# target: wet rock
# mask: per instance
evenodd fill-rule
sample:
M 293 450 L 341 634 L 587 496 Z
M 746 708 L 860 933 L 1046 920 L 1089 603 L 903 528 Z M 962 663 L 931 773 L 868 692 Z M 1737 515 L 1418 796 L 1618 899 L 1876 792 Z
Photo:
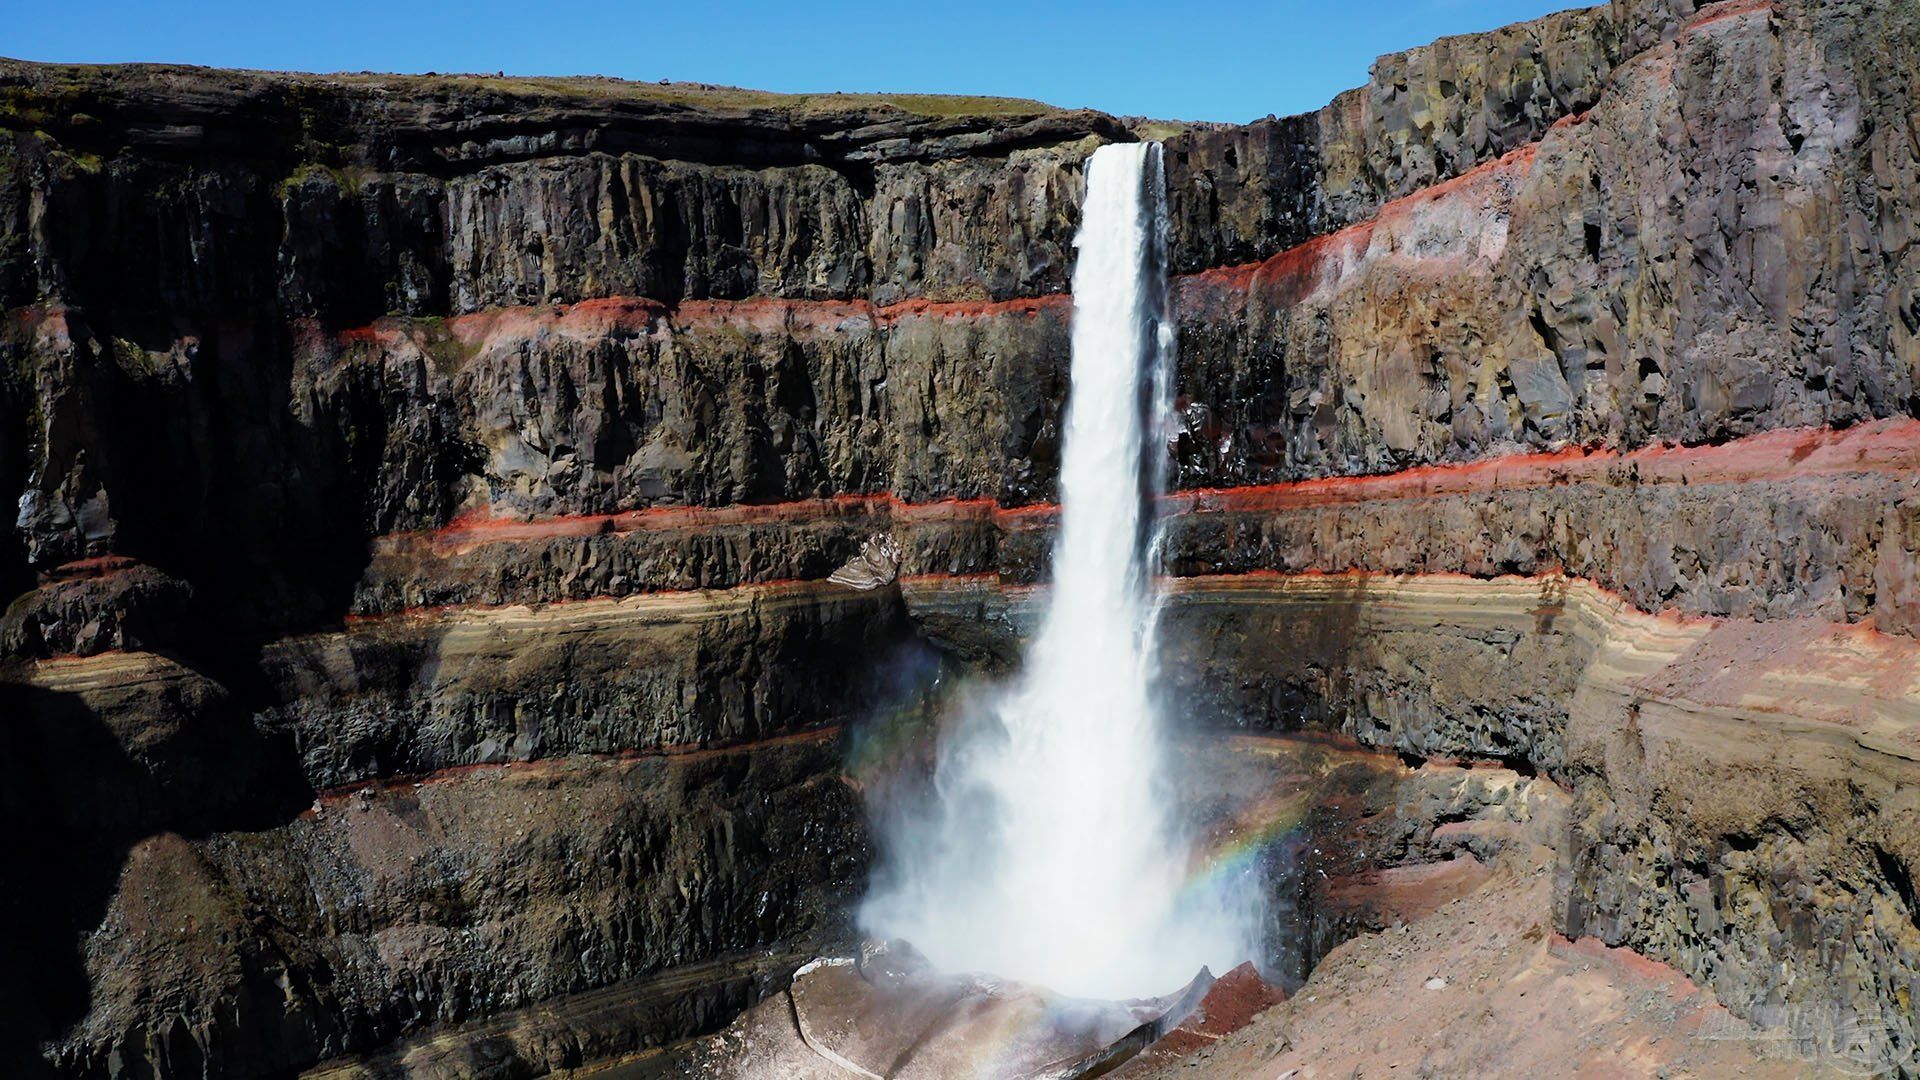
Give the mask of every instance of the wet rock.
M 1133 1056 L 1201 1004 L 1214 980 L 1204 972 L 1191 987 L 1162 999 L 1122 1003 L 1064 998 L 1045 990 L 982 976 L 938 973 L 895 947 L 861 958 L 826 958 L 802 966 L 787 993 L 752 1010 L 705 1050 L 699 1071 L 714 1076 L 809 1075 L 824 1064 L 845 1074 L 906 1080 L 982 1073 L 1008 1077 L 1072 1077 L 1102 1075 Z M 1216 1011 L 1227 1016 L 1224 993 L 1216 1001 Z M 792 1030 L 782 1030 L 782 1013 Z

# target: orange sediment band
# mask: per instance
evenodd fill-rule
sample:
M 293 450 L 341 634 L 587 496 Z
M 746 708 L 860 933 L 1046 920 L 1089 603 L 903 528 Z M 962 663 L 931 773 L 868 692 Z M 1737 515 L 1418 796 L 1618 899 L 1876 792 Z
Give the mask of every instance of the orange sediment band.
M 523 337 L 550 332 L 564 336 L 599 337 L 614 333 L 645 333 L 659 326 L 683 327 L 720 326 L 771 332 L 798 330 L 829 331 L 860 326 L 886 328 L 911 320 L 957 320 L 999 317 L 1033 318 L 1045 315 L 1065 316 L 1071 309 L 1071 297 L 1064 293 L 990 301 L 941 301 L 917 299 L 882 305 L 862 300 L 812 300 L 759 296 L 735 300 L 687 300 L 672 304 L 640 296 L 612 296 L 546 306 L 495 307 L 434 321 L 393 315 L 367 325 L 332 331 L 331 338 L 337 345 L 397 346 L 429 326 L 463 344 L 475 347 L 496 336 Z M 299 323 L 310 341 L 328 336 L 315 322 Z
M 1273 306 L 1284 307 L 1296 304 L 1339 277 L 1349 267 L 1357 266 L 1370 250 L 1376 230 L 1400 228 L 1435 203 L 1461 195 L 1505 177 L 1525 178 L 1530 172 L 1540 144 L 1536 140 L 1446 180 L 1383 204 L 1373 218 L 1309 240 L 1258 262 L 1209 269 L 1177 277 L 1173 282 L 1176 310 L 1182 315 L 1231 314 L 1256 293 Z
M 936 500 L 922 503 L 907 502 L 889 493 L 845 495 L 769 504 L 737 504 L 719 507 L 665 506 L 597 515 L 563 515 L 530 519 L 491 517 L 485 509 L 466 513 L 437 529 L 375 538 L 376 551 L 400 549 L 425 543 L 440 552 L 464 550 L 490 543 L 531 541 L 610 534 L 681 531 L 764 524 L 803 524 L 820 521 L 882 517 L 893 523 L 976 521 L 1011 527 L 1049 520 L 1059 512 L 1056 503 L 1005 508 L 986 498 Z
M 1711 446 L 1651 446 L 1627 452 L 1592 448 L 1506 455 L 1465 462 L 1419 466 L 1391 473 L 1320 478 L 1272 484 L 1183 490 L 1160 497 L 1163 512 L 1173 515 L 1277 512 L 1351 503 L 1434 498 L 1582 483 L 1637 484 L 1730 484 L 1797 481 L 1852 475 L 1920 475 L 1920 419 L 1894 418 L 1843 428 L 1778 429 Z M 910 502 L 886 492 L 772 503 L 719 506 L 660 506 L 614 513 L 523 518 L 490 516 L 487 510 L 470 511 L 435 529 L 383 535 L 370 541 L 376 554 L 424 549 L 442 556 L 496 543 L 521 543 L 600 535 L 701 530 L 732 526 L 872 519 L 875 527 L 947 522 L 976 522 L 1008 529 L 1047 527 L 1058 516 L 1058 504 L 1044 502 L 1004 508 L 988 497 Z M 42 572 L 48 583 L 108 576 L 140 564 L 127 556 L 108 554 L 62 564 Z
M 1594 482 L 1642 484 L 1728 484 L 1789 481 L 1841 475 L 1920 473 L 1920 420 L 1897 418 L 1844 428 L 1795 428 L 1770 431 L 1716 445 L 1698 446 L 1655 445 L 1627 452 L 1577 447 L 1555 452 L 1512 454 L 1467 462 L 1420 466 L 1388 474 L 1322 478 L 1279 484 L 1176 492 L 1165 497 L 1170 513 L 1239 512 L 1294 509 L 1328 504 L 1433 497 Z
M 1729 484 L 1794 481 L 1836 476 L 1920 474 L 1920 420 L 1897 418 L 1842 428 L 1782 428 L 1711 446 L 1650 446 L 1628 452 L 1591 448 L 1505 455 L 1466 462 L 1426 465 L 1386 474 L 1329 477 L 1264 485 L 1184 490 L 1161 496 L 1162 511 L 1174 515 L 1276 512 L 1350 503 L 1423 499 L 1581 483 L 1636 484 Z M 377 552 L 425 545 L 440 554 L 489 544 L 612 534 L 698 530 L 730 526 L 876 518 L 876 527 L 941 522 L 977 522 L 1005 528 L 1045 527 L 1059 514 L 1057 503 L 1004 507 L 987 498 L 911 502 L 883 493 L 720 507 L 668 506 L 600 515 L 568 515 L 529 519 L 489 517 L 484 510 L 466 514 L 435 530 L 376 538 Z

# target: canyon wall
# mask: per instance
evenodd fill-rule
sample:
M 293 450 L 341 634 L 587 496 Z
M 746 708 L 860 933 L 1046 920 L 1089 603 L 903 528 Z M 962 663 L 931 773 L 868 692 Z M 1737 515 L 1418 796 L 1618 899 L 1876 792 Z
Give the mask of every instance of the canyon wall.
M 1810 1044 L 1853 1031 L 1881 1065 L 1915 1068 L 1912 713 L 1920 616 L 1915 205 L 1920 198 L 1920 14 L 1893 0 L 1625 0 L 1381 58 L 1368 84 L 1315 113 L 1236 126 L 1145 123 L 1003 99 L 778 94 L 594 80 L 302 75 L 0 63 L 0 486 L 18 513 L 0 533 L 3 740 L 24 777 L 0 798 L 29 851 L 0 943 L 14 1023 L 0 1051 L 65 1075 L 272 1075 L 545 1002 L 584 1002 L 534 1056 L 554 1067 L 709 1026 L 813 944 L 842 934 L 868 858 L 841 731 L 878 715 L 916 715 L 926 672 L 1003 657 L 1022 596 L 1045 577 L 1067 370 L 1068 284 L 1084 159 L 1106 140 L 1166 141 L 1180 345 L 1168 566 L 1181 698 L 1210 725 L 1330 729 L 1417 757 L 1496 757 L 1572 790 L 1560 927 L 1669 960 L 1746 1016 Z M 902 542 L 901 587 L 857 595 L 824 579 L 880 531 Z M 641 1029 L 606 1018 L 694 971 L 715 973 L 711 998 Z

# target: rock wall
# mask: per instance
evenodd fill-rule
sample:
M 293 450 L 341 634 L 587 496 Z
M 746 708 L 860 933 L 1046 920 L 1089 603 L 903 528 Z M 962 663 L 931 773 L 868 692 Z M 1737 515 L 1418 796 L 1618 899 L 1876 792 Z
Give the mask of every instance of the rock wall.
M 1084 158 L 1102 142 L 1154 136 L 1166 141 L 1181 359 L 1166 567 L 1186 586 L 1169 630 L 1190 712 L 1213 723 L 1329 728 L 1415 756 L 1492 756 L 1572 789 L 1560 929 L 1646 950 L 1803 1043 L 1864 1030 L 1875 1062 L 1911 1072 L 1912 859 L 1901 833 L 1920 531 L 1915 530 L 1920 15 L 1894 0 L 1622 0 L 1380 59 L 1368 83 L 1313 114 L 1235 126 L 1152 124 L 999 99 L 774 94 L 589 80 L 301 75 L 0 64 L 0 487 L 17 512 L 0 533 L 0 741 L 27 780 L 0 795 L 42 889 L 7 899 L 0 955 L 15 1024 L 0 1052 L 63 1075 L 273 1075 L 402 1039 L 505 1038 L 550 1069 L 713 1025 L 775 970 L 741 958 L 833 937 L 863 872 L 864 842 L 835 731 L 875 712 L 916 709 L 932 671 L 1007 657 L 1020 603 L 1045 578 L 1066 381 L 1070 264 Z M 877 532 L 901 542 L 901 588 L 856 596 L 824 580 Z M 699 973 L 715 974 L 711 1009 L 641 1006 Z M 563 999 L 575 1018 L 533 1033 L 497 1016 Z
M 10 66 L 0 220 L 10 221 L 0 292 L 17 311 L 10 324 L 0 476 L 20 498 L 6 571 L 19 586 L 75 560 L 127 556 L 187 582 L 228 617 L 276 631 L 337 617 L 362 574 L 367 541 L 476 516 L 514 519 L 883 493 L 912 502 L 986 497 L 1012 507 L 1051 499 L 1065 386 L 1066 282 L 1081 160 L 1099 141 L 1133 135 L 1116 120 L 1015 102 L 884 103 L 593 83 L 354 79 Z M 1835 426 L 1908 414 L 1920 312 L 1912 291 L 1914 17 L 1896 4 L 1720 4 L 1677 14 L 1633 4 L 1588 10 L 1382 59 L 1370 84 L 1316 114 L 1235 128 L 1195 126 L 1168 137 L 1182 344 L 1180 486 L 1219 487 L 1368 473 L 1562 447 L 1714 442 L 1782 427 Z
M 599 1009 L 650 1002 L 660 982 L 682 982 L 683 1007 L 648 1006 L 654 1020 L 616 1025 L 599 1052 L 622 1052 L 722 1022 L 761 985 L 740 975 L 773 948 L 801 953 L 847 934 L 846 913 L 865 879 L 866 839 L 858 795 L 839 775 L 842 725 L 913 704 L 889 671 L 917 655 L 896 595 L 818 597 L 818 589 L 771 589 L 558 606 L 404 615 L 283 641 L 238 673 L 138 651 L 38 663 L 4 687 L 7 748 L 30 774 L 8 787 L 5 808 L 26 846 L 4 938 L 10 1039 L 45 1038 L 47 1063 L 62 1075 L 275 1076 L 433 1025 L 465 1022 L 554 997 L 604 989 Z M 596 1057 L 591 1015 L 551 1067 Z
M 84 1017 L 48 1055 L 59 1071 L 94 1076 L 147 1068 L 166 1075 L 280 1075 L 342 1053 L 370 1050 L 409 1030 L 486 1015 L 591 988 L 619 986 L 639 998 L 664 974 L 724 957 L 741 964 L 775 946 L 799 948 L 844 932 L 841 915 L 864 875 L 859 798 L 831 776 L 840 754 L 830 740 L 697 759 L 568 760 L 330 795 L 281 827 L 191 840 L 166 832 L 140 840 L 125 852 L 114 895 L 88 939 L 85 976 L 93 992 Z M 695 1032 L 719 1018 L 695 1015 L 634 1032 L 617 1050 Z M 727 971 L 685 993 L 719 997 Z
M 1181 305 L 1190 434 L 1182 476 L 1205 486 L 1392 469 L 1527 448 L 1717 441 L 1779 427 L 1842 425 L 1909 413 L 1916 353 L 1911 230 L 1913 170 L 1911 88 L 1912 14 L 1894 6 L 1836 9 L 1721 3 L 1702 10 L 1671 40 L 1617 64 L 1597 97 L 1571 96 L 1568 110 L 1536 137 L 1448 181 L 1386 204 L 1368 220 L 1260 263 L 1201 272 L 1183 281 Z
M 1414 760 L 1495 760 L 1560 782 L 1573 800 L 1555 881 L 1560 932 L 1633 947 L 1694 975 L 1736 1014 L 1782 1033 L 1807 1054 L 1840 1055 L 1861 1066 L 1904 1076 L 1920 1042 L 1907 1001 L 1920 961 L 1919 901 L 1911 887 L 1920 760 L 1920 648 L 1911 640 L 1815 619 L 1746 620 L 1646 614 L 1590 583 L 1557 575 L 1497 577 L 1350 574 L 1192 576 L 1174 584 L 1163 619 L 1169 697 L 1190 720 L 1257 730 L 1334 730 Z M 928 612 L 1022 625 L 1031 618 L 1032 596 L 983 583 L 926 582 L 908 589 L 911 604 Z

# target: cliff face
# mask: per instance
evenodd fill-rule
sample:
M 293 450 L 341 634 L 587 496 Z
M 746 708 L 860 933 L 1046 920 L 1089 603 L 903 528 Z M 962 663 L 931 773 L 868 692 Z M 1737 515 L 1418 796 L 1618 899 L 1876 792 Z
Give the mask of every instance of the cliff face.
M 1164 137 L 1174 233 L 1181 392 L 1168 571 L 1191 579 L 1190 693 L 1220 723 L 1328 727 L 1407 754 L 1501 757 L 1572 788 L 1560 928 L 1642 948 L 1701 980 L 1740 1014 L 1812 1041 L 1841 1024 L 1870 1027 L 1876 1062 L 1913 1053 L 1903 973 L 1920 969 L 1906 800 L 1920 604 L 1916 518 L 1920 16 L 1899 2 L 1624 1 L 1382 58 L 1367 85 L 1304 117 L 1170 128 L 1009 100 L 776 94 L 584 80 L 304 76 L 0 63 L 0 484 L 18 512 L 0 536 L 6 746 L 31 776 L 1 797 L 46 891 L 14 900 L 4 951 L 43 973 L 8 1049 L 72 1074 L 269 1074 L 538 1002 L 724 968 L 714 1010 L 749 994 L 753 950 L 792 950 L 839 933 L 866 859 L 854 794 L 838 775 L 840 726 L 919 707 L 918 673 L 1005 650 L 996 615 L 1045 573 L 1067 366 L 1068 288 L 1084 158 L 1103 141 Z M 877 531 L 901 541 L 905 588 L 855 597 L 823 580 Z M 584 1038 L 554 1065 L 709 1025 L 717 1012 Z M 1784 688 L 1736 695 L 1709 664 L 1722 646 Z M 1840 714 L 1803 688 L 1822 678 L 1868 688 Z M 1748 738 L 1779 748 L 1766 764 L 1727 753 Z M 1758 972 L 1797 972 L 1784 1000 Z
M 481 80 L 335 80 L 155 70 L 64 70 L 15 65 L 6 74 L 11 112 L 0 216 L 9 226 L 0 293 L 17 311 L 6 335 L 13 411 L 3 470 L 23 497 L 11 557 L 41 569 L 112 552 L 208 581 L 231 576 L 237 555 L 257 577 L 234 591 L 236 604 L 283 586 L 295 621 L 334 615 L 369 535 L 432 527 L 498 499 L 533 514 L 596 512 L 668 501 L 719 504 L 898 486 L 910 494 L 1019 487 L 1013 439 L 969 422 L 1003 403 L 968 385 L 962 410 L 935 397 L 967 355 L 1004 348 L 1010 368 L 1039 366 L 1053 349 L 1015 317 L 1006 325 L 881 328 L 875 306 L 1046 295 L 1066 288 L 1079 162 L 1099 139 L 1125 136 L 1115 120 L 1016 102 L 932 101 L 929 115 L 888 107 L 587 83 L 504 84 Z M 1017 369 L 1004 378 L 1021 417 L 1057 407 L 1060 386 L 1025 387 Z M 785 331 L 786 301 L 842 301 L 802 312 L 818 332 Z M 944 469 L 926 453 L 941 445 L 964 466 Z M 869 324 L 843 338 L 838 321 Z
M 615 84 L 356 79 L 16 66 L 8 76 L 13 135 L 0 181 L 11 413 L 0 471 L 22 498 L 10 555 L 14 579 L 91 557 L 130 556 L 217 596 L 224 615 L 277 626 L 332 617 L 349 604 L 369 538 L 445 526 L 456 518 L 575 515 L 886 492 L 909 502 L 985 497 L 1011 507 L 1051 499 L 1063 391 L 1067 284 L 1081 160 L 1100 140 L 1131 137 L 1112 119 L 999 100 L 894 106 Z M 1180 486 L 1244 486 L 1576 446 L 1722 441 L 1775 428 L 1842 425 L 1908 413 L 1919 316 L 1912 291 L 1912 16 L 1893 5 L 1811 9 L 1721 3 L 1699 13 L 1629 6 L 1592 9 L 1383 59 L 1370 85 L 1307 117 L 1184 131 L 1168 138 L 1183 348 Z

